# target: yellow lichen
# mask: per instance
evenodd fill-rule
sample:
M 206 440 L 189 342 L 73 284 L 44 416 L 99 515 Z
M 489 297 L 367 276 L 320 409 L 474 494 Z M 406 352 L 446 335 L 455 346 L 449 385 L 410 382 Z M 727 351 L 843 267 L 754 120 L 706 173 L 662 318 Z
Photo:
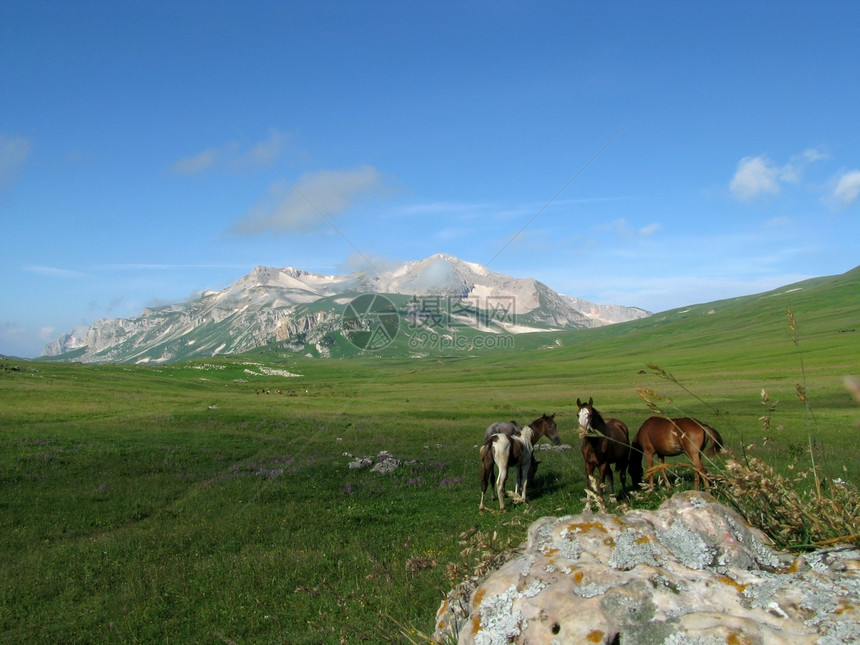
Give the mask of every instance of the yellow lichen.
M 736 632 L 732 631 L 728 636 L 726 640 L 727 645 L 752 645 L 752 641 L 747 637 L 741 633 Z
M 486 592 L 486 590 L 482 588 L 477 589 L 473 598 L 473 606 L 476 607 L 480 605 Z
M 742 584 L 727 576 L 719 576 L 717 579 L 727 585 L 734 587 L 739 593 L 743 593 L 745 590 L 747 585 Z
M 472 618 L 472 630 L 473 634 L 476 634 L 483 629 L 482 628 L 480 620 L 480 616 L 476 614 Z
M 580 523 L 572 523 L 567 526 L 568 531 L 572 531 L 579 530 L 585 532 L 595 529 L 607 533 L 606 528 L 599 522 L 582 522 Z

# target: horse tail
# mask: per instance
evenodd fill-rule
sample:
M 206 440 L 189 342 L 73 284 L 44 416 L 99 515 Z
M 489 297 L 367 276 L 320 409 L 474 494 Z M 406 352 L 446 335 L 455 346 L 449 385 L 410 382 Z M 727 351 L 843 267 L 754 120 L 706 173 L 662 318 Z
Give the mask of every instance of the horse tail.
M 704 454 L 709 457 L 714 457 L 718 453 L 725 450 L 725 448 L 722 437 L 718 431 L 710 426 L 704 425 L 705 432 L 708 442 Z
M 489 481 L 492 477 L 494 470 L 494 463 L 493 447 L 495 435 L 493 435 L 481 446 L 480 451 L 481 473 L 481 480 L 482 490 L 486 490 Z
M 643 481 L 644 471 L 643 464 L 644 452 L 640 443 L 637 441 L 638 435 L 631 444 L 630 449 L 627 471 L 631 479 L 631 488 L 638 488 L 639 484 Z

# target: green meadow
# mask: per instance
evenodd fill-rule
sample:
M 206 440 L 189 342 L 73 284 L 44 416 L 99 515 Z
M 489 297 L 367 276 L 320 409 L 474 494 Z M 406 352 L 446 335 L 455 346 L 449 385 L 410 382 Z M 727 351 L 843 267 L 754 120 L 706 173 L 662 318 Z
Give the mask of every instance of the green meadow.
M 249 354 L 155 366 L 97 365 L 0 359 L 0 641 L 38 643 L 296 643 L 421 642 L 445 593 L 488 554 L 522 541 L 529 523 L 542 516 L 582 512 L 585 474 L 576 431 L 576 399 L 592 397 L 602 414 L 623 419 L 633 432 L 652 412 L 642 394 L 667 414 L 696 416 L 718 428 L 733 454 L 757 456 L 787 477 L 814 461 L 823 479 L 860 483 L 860 408 L 843 385 L 846 375 L 860 376 L 860 270 L 756 296 L 698 305 L 626 324 L 594 330 L 516 336 L 514 348 L 430 353 L 422 357 L 368 354 L 348 359 L 310 359 L 274 346 Z M 509 505 L 508 511 L 479 513 L 478 444 L 489 422 L 513 419 L 525 424 L 543 413 L 555 413 L 562 439 L 573 450 L 538 452 L 541 465 L 527 505 Z M 354 457 L 375 457 L 384 450 L 403 462 L 389 475 L 348 467 Z M 678 488 L 692 487 L 688 471 L 679 467 L 673 477 Z M 472 550 L 474 536 L 482 536 L 481 548 Z

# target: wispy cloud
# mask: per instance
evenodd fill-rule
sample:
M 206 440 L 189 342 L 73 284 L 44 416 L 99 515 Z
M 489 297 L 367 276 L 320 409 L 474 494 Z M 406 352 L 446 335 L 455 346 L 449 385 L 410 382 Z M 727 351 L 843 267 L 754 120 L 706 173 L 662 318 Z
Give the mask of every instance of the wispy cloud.
M 341 263 L 336 267 L 340 270 L 351 271 L 366 271 L 370 269 L 377 271 L 391 270 L 403 264 L 402 260 L 391 258 L 385 255 L 353 252 Z
M 288 137 L 280 131 L 272 129 L 269 133 L 268 138 L 254 144 L 249 151 L 240 141 L 234 140 L 217 147 L 209 147 L 200 152 L 181 159 L 171 165 L 171 172 L 182 175 L 194 175 L 215 170 L 222 170 L 233 172 L 248 170 L 264 167 L 279 157 L 285 149 Z
M 361 198 L 376 194 L 380 195 L 384 192 L 385 184 L 382 174 L 372 166 L 362 166 L 354 169 L 320 171 L 303 175 L 294 185 L 281 180 L 272 185 L 267 196 L 247 212 L 245 216 L 231 227 L 230 233 L 243 236 L 252 236 L 264 234 L 282 234 L 313 231 L 327 226 L 326 218 L 341 215 L 355 205 Z
M 118 271 L 162 271 L 192 269 L 239 269 L 246 268 L 247 264 L 229 263 L 209 263 L 187 264 L 169 264 L 147 263 L 117 263 L 100 265 L 94 267 L 99 270 Z
M 30 152 L 31 144 L 27 139 L 19 137 L 14 138 L 10 138 L 0 134 L 0 194 L 13 182 L 19 170 L 26 160 Z
M 832 200 L 835 204 L 837 208 L 843 209 L 848 207 L 857 201 L 860 196 L 860 170 L 852 170 L 843 173 L 836 180 L 832 195 Z
M 25 271 L 48 277 L 67 279 L 73 279 L 88 278 L 93 277 L 88 274 L 83 272 L 72 270 L 42 265 L 30 265 L 23 267 Z
M 792 156 L 786 164 L 779 165 L 765 155 L 744 157 L 739 161 L 729 186 L 732 195 L 739 200 L 749 202 L 759 198 L 778 195 L 783 184 L 799 182 L 805 169 L 809 164 L 830 157 L 814 149 L 807 149 L 801 154 Z
M 454 202 L 430 202 L 428 203 L 418 203 L 405 206 L 398 209 L 397 213 L 404 215 L 416 215 L 420 216 L 433 215 L 444 215 L 453 214 L 459 217 L 472 216 L 479 216 L 484 217 L 487 210 L 495 206 L 488 202 L 484 203 Z
M 209 148 L 195 155 L 184 158 L 176 162 L 171 166 L 171 170 L 176 174 L 189 175 L 197 174 L 215 167 L 226 155 L 233 152 L 232 146 L 226 146 L 222 148 Z
M 55 327 L 51 326 L 44 326 L 39 329 L 38 336 L 43 342 L 49 342 L 57 338 L 57 333 Z
M 593 230 L 600 232 L 609 232 L 622 239 L 633 239 L 641 237 L 649 237 L 653 235 L 662 228 L 660 224 L 654 223 L 638 229 L 634 228 L 626 219 L 622 218 L 605 224 L 595 226 Z

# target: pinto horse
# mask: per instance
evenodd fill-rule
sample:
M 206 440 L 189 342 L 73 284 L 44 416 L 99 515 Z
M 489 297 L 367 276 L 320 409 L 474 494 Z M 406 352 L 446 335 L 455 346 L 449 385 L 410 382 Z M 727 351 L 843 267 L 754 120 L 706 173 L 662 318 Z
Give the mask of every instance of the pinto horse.
M 533 438 L 534 432 L 531 426 L 527 426 L 518 434 L 506 435 L 502 433 L 494 433 L 485 441 L 480 450 L 481 462 L 481 499 L 479 509 L 484 510 L 484 499 L 487 487 L 496 467 L 499 471 L 493 491 L 494 497 L 498 497 L 501 511 L 505 511 L 504 492 L 508 468 L 512 466 L 516 467 L 516 483 L 514 493 L 515 500 L 525 502 L 527 484 L 537 470 L 537 462 L 533 457 Z
M 699 489 L 700 477 L 707 489 L 708 485 L 707 471 L 702 463 L 701 455 L 712 456 L 724 448 L 722 438 L 715 429 L 695 419 L 686 417 L 670 419 L 663 417 L 652 416 L 645 421 L 639 429 L 633 441 L 633 448 L 637 453 L 631 461 L 630 474 L 634 487 L 639 485 L 643 477 L 642 460 L 639 456 L 640 451 L 644 458 L 650 486 L 653 486 L 653 472 L 652 467 L 654 454 L 660 459 L 661 464 L 665 464 L 665 457 L 686 454 L 691 461 L 695 474 L 695 489 Z M 668 487 L 669 482 L 664 469 L 663 477 Z
M 578 417 L 580 428 L 579 434 L 582 441 L 581 451 L 585 462 L 587 485 L 591 488 L 591 478 L 596 467 L 600 476 L 600 492 L 603 492 L 606 475 L 609 475 L 611 494 L 615 494 L 612 465 L 615 465 L 623 492 L 626 488 L 626 475 L 631 454 L 628 427 L 622 421 L 612 418 L 604 419 L 600 412 L 593 407 L 593 399 L 589 398 L 589 402 L 583 403 L 578 397 L 577 404 L 579 410 Z
M 533 431 L 533 437 L 532 441 L 533 447 L 542 437 L 546 437 L 556 445 L 560 445 L 560 439 L 554 418 L 555 414 L 550 415 L 544 414 L 533 421 L 529 425 Z M 484 444 L 488 441 L 492 435 L 500 433 L 505 435 L 509 438 L 513 435 L 521 435 L 523 429 L 515 420 L 508 422 L 496 422 L 487 427 L 484 437 Z M 529 483 L 533 483 L 539 461 L 533 458 L 534 464 L 529 468 L 528 479 Z
M 560 439 L 554 418 L 556 414 L 548 415 L 544 414 L 529 424 L 533 431 L 533 443 L 537 443 L 542 437 L 546 437 L 556 445 L 560 445 Z M 484 437 L 485 443 L 493 434 L 502 433 L 509 437 L 513 434 L 521 434 L 522 428 L 517 422 L 513 420 L 509 422 L 496 422 L 487 427 Z

